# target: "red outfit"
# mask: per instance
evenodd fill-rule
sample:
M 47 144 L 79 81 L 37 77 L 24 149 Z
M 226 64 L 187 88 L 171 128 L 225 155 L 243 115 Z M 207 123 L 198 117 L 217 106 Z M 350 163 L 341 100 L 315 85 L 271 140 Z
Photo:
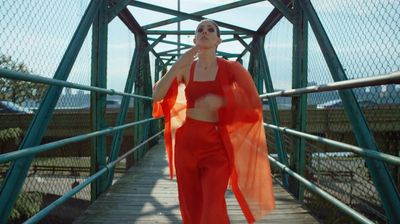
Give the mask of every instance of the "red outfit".
M 178 85 L 177 80 L 172 84 L 167 94 L 161 102 L 155 102 L 153 106 L 153 116 L 157 117 L 165 115 L 165 143 L 170 166 L 170 174 L 172 179 L 175 163 L 176 168 L 181 210 L 184 223 L 195 223 L 199 222 L 210 223 L 228 223 L 224 196 L 227 178 L 230 178 L 230 185 L 248 222 L 251 223 L 260 218 L 274 208 L 274 198 L 272 188 L 272 181 L 268 157 L 268 152 L 265 133 L 262 120 L 262 112 L 261 103 L 256 89 L 250 75 L 239 63 L 218 58 L 218 73 L 214 83 L 218 83 L 219 87 L 213 89 L 225 99 L 225 106 L 218 110 L 219 120 L 218 125 L 213 123 L 186 119 L 186 104 L 193 105 L 193 99 L 185 100 L 184 85 Z M 217 202 L 214 208 L 214 197 Z M 190 90 L 186 94 L 190 96 Z

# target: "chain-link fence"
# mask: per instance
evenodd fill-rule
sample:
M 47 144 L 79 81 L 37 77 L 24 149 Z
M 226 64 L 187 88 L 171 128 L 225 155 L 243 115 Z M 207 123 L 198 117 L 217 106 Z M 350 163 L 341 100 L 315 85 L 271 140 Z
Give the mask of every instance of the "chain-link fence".
M 398 23 L 400 19 L 400 2 L 388 0 L 373 0 L 329 1 L 313 0 L 312 3 L 342 64 L 348 79 L 362 78 L 392 73 L 400 70 L 400 29 Z M 305 171 L 306 177 L 319 187 L 331 194 L 375 222 L 386 223 L 386 217 L 377 192 L 363 158 L 356 154 L 342 151 L 343 150 L 306 140 L 306 166 Z M 370 129 L 381 152 L 397 156 L 400 156 L 400 85 L 393 84 L 381 86 L 372 86 L 352 89 L 366 118 Z M 337 91 L 308 94 L 307 133 L 351 144 L 357 145 L 353 131 L 339 95 Z M 275 89 L 290 89 L 291 72 L 285 72 L 286 68 L 291 70 L 291 62 L 292 42 L 287 36 L 292 34 L 292 25 L 284 18 L 271 31 L 266 38 L 266 51 L 270 66 L 272 78 L 275 82 Z M 308 86 L 332 83 L 333 79 L 311 27 L 309 25 L 308 38 Z M 354 221 L 344 215 L 336 208 L 313 193 L 306 190 L 305 197 L 305 203 L 311 208 L 327 223 L 350 223 Z M 278 108 L 280 107 L 280 126 L 292 127 L 291 112 L 284 109 L 290 109 L 290 102 L 277 98 Z M 398 189 L 400 189 L 400 166 L 387 165 Z M 269 145 L 273 153 L 275 149 L 273 132 L 269 130 Z M 285 148 L 290 153 L 291 144 L 290 137 L 284 134 Z M 277 58 L 287 62 L 285 69 L 273 63 Z M 287 83 L 278 83 L 284 79 Z M 289 103 L 289 107 L 284 106 Z
M 2 0 L 0 10 L 0 68 L 6 69 L 49 78 L 53 77 L 82 17 L 89 4 L 89 0 L 68 1 L 12 1 Z M 37 154 L 31 165 L 21 193 L 11 214 L 10 222 L 20 223 L 36 213 L 82 182 L 90 175 L 91 164 L 90 139 L 60 147 L 55 150 Z M 19 81 L 0 77 L 0 153 L 4 153 L 17 150 L 31 122 L 41 103 L 49 85 L 23 81 Z M 47 129 L 40 144 L 44 144 L 90 132 L 90 92 L 78 89 L 64 88 L 52 115 Z M 90 185 L 77 194 L 69 201 L 53 211 L 44 221 L 51 223 L 69 223 L 81 213 L 90 203 Z M 91 86 L 91 60 L 92 32 L 90 29 L 69 75 L 67 81 L 78 84 Z M 107 111 L 105 119 L 108 126 L 115 126 L 116 121 L 120 106 L 121 97 L 107 98 Z M 121 153 L 133 148 L 132 130 L 125 130 L 122 144 Z M 0 183 L 2 184 L 11 163 L 0 164 Z M 117 173 L 125 172 L 125 161 L 117 165 Z M 109 149 L 112 141 L 112 134 L 107 134 L 107 149 Z M 133 121 L 132 112 L 125 120 Z M 117 174 L 116 179 L 121 175 Z

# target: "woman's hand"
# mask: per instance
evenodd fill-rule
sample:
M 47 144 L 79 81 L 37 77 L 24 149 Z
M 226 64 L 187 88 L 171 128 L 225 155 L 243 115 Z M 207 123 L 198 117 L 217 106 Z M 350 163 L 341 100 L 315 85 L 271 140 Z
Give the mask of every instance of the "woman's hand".
M 206 109 L 212 111 L 218 110 L 221 107 L 225 104 L 224 99 L 220 96 L 213 94 L 208 94 L 204 96 L 195 101 L 195 107 L 201 109 Z
M 186 52 L 179 58 L 175 64 L 179 69 L 185 69 L 189 67 L 197 56 L 198 50 L 200 49 L 196 46 Z

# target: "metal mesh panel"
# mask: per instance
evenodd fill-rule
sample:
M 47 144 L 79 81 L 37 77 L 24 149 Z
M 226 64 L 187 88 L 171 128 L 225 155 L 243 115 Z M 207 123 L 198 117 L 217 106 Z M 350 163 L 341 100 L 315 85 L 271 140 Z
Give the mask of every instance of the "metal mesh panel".
M 312 2 L 331 41 L 349 79 L 381 75 L 400 70 L 399 63 L 400 58 L 399 37 L 400 31 L 397 24 L 399 17 L 400 3 L 396 1 L 340 1 L 330 2 L 316 0 Z M 308 178 L 313 180 L 317 185 L 350 206 L 373 220 L 380 222 L 385 222 L 386 218 L 374 185 L 370 177 L 363 158 L 351 153 L 344 153 L 341 149 L 325 146 L 307 141 L 306 150 L 306 171 Z M 400 134 L 399 117 L 397 116 L 399 109 L 400 89 L 394 85 L 387 85 L 352 89 L 367 120 L 369 127 L 375 138 L 380 151 L 398 156 L 400 151 L 398 141 Z M 309 94 L 308 99 L 309 109 L 307 127 L 308 132 L 339 141 L 357 145 L 354 134 L 349 122 L 349 117 L 345 114 L 341 100 L 337 91 Z M 334 82 L 333 80 L 311 28 L 309 28 L 308 74 L 309 86 Z M 329 212 L 338 211 L 320 200 L 312 193 L 306 193 L 306 201 L 308 205 L 319 211 L 328 211 L 323 218 L 328 222 L 337 222 L 339 218 L 335 220 Z M 399 187 L 398 167 L 389 166 L 392 175 Z
M 2 1 L 0 13 L 0 67 L 17 71 L 52 78 L 67 48 L 89 2 L 88 0 L 55 2 L 47 1 Z M 64 146 L 50 152 L 40 153 L 34 159 L 20 195 L 12 213 L 11 220 L 24 220 L 52 202 L 81 182 L 89 175 L 90 161 L 90 148 L 89 141 Z M 14 150 L 18 148 L 35 112 L 39 107 L 48 85 L 31 83 L 0 78 L 0 99 L 5 102 L 3 107 L 12 108 L 6 113 L 0 113 L 1 124 L 0 130 L 6 137 L 1 139 L 1 153 Z M 90 132 L 89 106 L 90 92 L 66 88 L 62 92 L 47 130 L 42 140 L 42 144 L 85 133 Z M 90 30 L 69 75 L 67 81 L 90 86 L 91 32 Z M 90 194 L 90 186 L 75 195 L 74 199 L 54 210 L 45 220 L 56 223 L 61 217 L 66 220 L 71 220 L 89 204 Z M 1 165 L 2 180 L 10 163 Z M 74 208 L 68 207 L 74 203 Z

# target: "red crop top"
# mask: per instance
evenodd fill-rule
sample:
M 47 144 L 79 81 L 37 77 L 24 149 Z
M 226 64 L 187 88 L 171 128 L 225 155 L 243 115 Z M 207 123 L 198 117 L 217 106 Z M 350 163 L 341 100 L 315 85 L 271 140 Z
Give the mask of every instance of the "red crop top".
M 207 94 L 213 94 L 221 96 L 223 95 L 222 87 L 221 86 L 219 80 L 220 71 L 219 67 L 219 62 L 217 59 L 218 68 L 215 80 L 209 81 L 195 81 L 193 80 L 194 76 L 194 71 L 197 61 L 193 62 L 190 69 L 189 81 L 188 84 L 185 89 L 185 94 L 187 102 L 187 108 L 194 108 L 196 100 L 203 96 Z

